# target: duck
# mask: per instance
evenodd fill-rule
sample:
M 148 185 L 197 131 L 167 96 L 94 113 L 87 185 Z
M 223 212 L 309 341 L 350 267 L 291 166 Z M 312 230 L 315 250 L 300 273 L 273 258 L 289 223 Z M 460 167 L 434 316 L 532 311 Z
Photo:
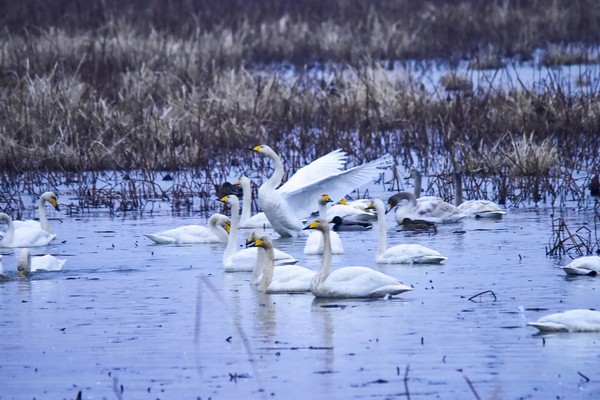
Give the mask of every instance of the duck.
M 57 200 L 57 196 L 53 191 L 48 191 L 43 193 L 40 197 L 38 204 L 39 221 L 33 220 L 27 220 L 23 221 L 17 220 L 13 220 L 13 224 L 15 229 L 33 229 L 35 230 L 42 229 L 50 234 L 54 233 L 49 222 L 45 208 L 46 203 L 49 202 L 53 206 L 56 211 L 61 212 Z
M 437 232 L 437 228 L 435 223 L 425 220 L 418 219 L 404 218 L 400 224 L 404 230 L 417 231 L 423 231 L 427 230 L 430 231 Z
M 37 271 L 50 271 L 54 272 L 61 271 L 67 260 L 65 259 L 61 259 L 49 254 L 42 256 L 31 257 L 30 254 L 29 249 L 23 248 L 20 253 L 17 266 L 18 274 L 21 276 L 27 275 Z
M 231 223 L 230 218 L 222 214 L 216 213 L 208 219 L 208 226 L 194 225 L 187 225 L 171 229 L 149 234 L 143 235 L 157 244 L 188 244 L 211 243 L 223 243 L 227 242 Z
M 56 234 L 52 233 L 52 234 L 41 228 L 41 224 L 37 229 L 34 224 L 31 224 L 27 227 L 22 227 L 19 229 L 15 229 L 12 218 L 8 214 L 0 213 L 0 221 L 4 221 L 7 225 L 6 233 L 0 242 L 0 247 L 33 247 L 46 246 L 53 240 L 56 238 Z
M 264 213 L 265 212 L 260 212 L 252 216 L 251 217 L 252 201 L 252 192 L 249 178 L 242 175 L 236 183 L 240 185 L 242 189 L 242 198 L 243 202 L 239 228 L 272 228 L 271 224 Z
M 387 249 L 387 241 L 386 214 L 383 202 L 379 198 L 374 198 L 368 208 L 376 210 L 379 235 L 378 248 L 376 258 L 377 264 L 438 264 L 448 259 L 437 251 L 419 244 L 399 244 Z
M 237 182 L 233 184 L 227 181 L 220 184 L 214 184 L 215 189 L 215 193 L 217 198 L 221 198 L 227 195 L 233 194 L 239 197 L 243 195 L 243 189 Z
M 252 272 L 256 264 L 258 248 L 245 248 L 237 251 L 237 238 L 239 223 L 239 198 L 234 195 L 228 195 L 220 199 L 220 201 L 230 206 L 231 210 L 231 228 L 226 247 L 222 257 L 222 262 L 225 272 Z M 275 264 L 279 265 L 288 264 L 294 264 L 298 262 L 296 258 L 280 250 L 274 249 L 274 256 Z
M 496 203 L 488 200 L 473 200 L 463 201 L 462 188 L 462 177 L 460 173 L 454 173 L 455 195 L 455 205 L 466 217 L 483 218 L 500 218 L 506 214 Z
M 269 237 L 265 235 L 255 238 L 253 234 L 245 244 L 251 248 L 254 247 L 258 249 L 258 257 L 264 261 L 263 270 L 256 284 L 257 290 L 266 293 L 300 293 L 310 291 L 311 283 L 316 272 L 299 265 L 280 265 L 275 268 L 274 251 L 274 246 L 272 241 Z
M 307 238 L 304 249 L 304 254 L 310 255 L 319 254 L 323 254 L 324 247 L 323 244 L 323 237 L 318 231 L 312 231 Z M 331 240 L 332 254 L 344 254 L 344 249 L 340 236 L 335 232 L 331 232 Z M 326 205 L 332 201 L 328 194 L 322 194 L 318 202 L 319 208 L 319 216 L 323 216 L 327 215 L 327 210 Z
M 434 223 L 453 223 L 461 221 L 465 216 L 457 207 L 442 200 L 442 199 L 431 196 L 417 200 L 413 193 L 407 192 L 400 192 L 389 197 L 386 208 L 388 212 L 396 208 L 394 216 L 398 224 L 401 225 L 405 218 L 422 220 Z M 404 200 L 408 202 L 405 204 L 399 204 Z
M 386 155 L 376 160 L 342 171 L 346 158 L 346 153 L 340 150 L 335 150 L 299 169 L 285 184 L 280 187 L 285 171 L 280 157 L 267 145 L 254 146 L 253 151 L 269 158 L 274 165 L 274 173 L 260 187 L 258 193 L 259 205 L 267 217 L 276 232 L 283 237 L 296 237 L 300 235 L 304 226 L 301 219 L 311 214 L 319 197 L 323 192 L 327 192 L 332 198 L 341 198 L 354 189 L 370 182 L 377 178 L 381 173 L 380 168 L 389 166 L 392 160 L 391 156 Z
M 529 322 L 527 325 L 538 329 L 541 333 L 556 332 L 596 332 L 600 331 L 600 311 L 585 309 L 573 309 L 562 312 L 548 315 L 541 318 L 534 322 Z
M 600 272 L 600 256 L 584 256 L 573 260 L 567 265 L 561 267 L 567 275 L 580 275 L 597 276 Z
M 306 229 L 316 229 L 322 233 L 324 240 L 324 251 L 321 266 L 311 282 L 311 293 L 318 298 L 377 298 L 388 297 L 410 291 L 411 287 L 388 275 L 364 266 L 349 266 L 338 268 L 332 271 L 332 258 L 330 240 L 330 229 L 327 220 L 320 218 L 309 224 Z
M 367 222 L 348 220 L 343 220 L 340 216 L 336 216 L 330 221 L 333 223 L 332 230 L 332 236 L 334 232 L 347 231 L 363 231 L 372 229 L 373 224 L 371 222 Z

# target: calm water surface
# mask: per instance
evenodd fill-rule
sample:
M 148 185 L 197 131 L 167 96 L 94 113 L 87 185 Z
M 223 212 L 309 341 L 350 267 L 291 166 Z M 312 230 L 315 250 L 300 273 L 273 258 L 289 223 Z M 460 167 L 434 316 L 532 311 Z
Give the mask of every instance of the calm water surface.
M 51 253 L 69 259 L 62 273 L 37 273 L 31 279 L 15 277 L 17 249 L 2 249 L 3 263 L 12 278 L 0 283 L 0 399 L 74 399 L 80 390 L 84 399 L 234 399 L 274 398 L 285 399 L 402 399 L 475 399 L 474 390 L 481 399 L 595 399 L 600 398 L 600 333 L 538 335 L 526 323 L 548 313 L 574 308 L 600 308 L 597 279 L 585 277 L 569 280 L 558 267 L 566 262 L 544 256 L 551 234 L 551 211 L 540 209 L 513 210 L 500 221 L 471 220 L 441 227 L 435 237 L 397 232 L 391 213 L 388 217 L 388 244 L 418 243 L 435 248 L 450 258 L 441 266 L 383 266 L 379 269 L 414 286 L 415 290 L 388 300 L 315 300 L 312 295 L 263 295 L 249 286 L 249 273 L 222 273 L 220 257 L 225 245 L 153 245 L 143 234 L 190 223 L 206 223 L 205 218 L 184 218 L 167 215 L 63 217 L 61 222 L 53 221 L 59 239 L 49 247 L 33 249 L 33 254 Z M 341 233 L 347 253 L 334 257 L 334 265 L 374 265 L 376 231 Z M 277 246 L 301 259 L 303 265 L 317 269 L 320 263 L 319 256 L 303 256 L 303 239 L 276 239 Z M 567 217 L 574 227 L 593 220 L 592 213 L 569 211 Z M 497 297 L 487 294 L 468 300 L 472 296 L 489 289 Z

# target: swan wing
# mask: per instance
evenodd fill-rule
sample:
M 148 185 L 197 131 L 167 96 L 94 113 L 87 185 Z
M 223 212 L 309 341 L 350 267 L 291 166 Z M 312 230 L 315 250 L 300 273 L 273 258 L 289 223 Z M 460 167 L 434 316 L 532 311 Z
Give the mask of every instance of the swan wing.
M 293 211 L 297 218 L 302 218 L 311 214 L 315 209 L 319 199 L 322 193 L 326 193 L 332 198 L 341 198 L 356 188 L 371 182 L 378 178 L 381 172 L 380 167 L 389 166 L 392 159 L 388 154 L 376 160 L 327 176 L 320 174 L 321 178 L 308 183 L 301 187 L 297 187 L 294 191 L 289 191 L 281 194 L 288 205 L 288 210 Z
M 14 230 L 13 238 L 11 242 L 8 247 L 34 247 L 45 246 L 49 244 L 56 236 L 56 234 L 51 234 L 40 228 L 38 229 L 29 228 L 21 227 L 20 229 Z
M 596 311 L 583 309 L 576 309 L 558 313 L 552 314 L 541 318 L 537 321 L 528 323 L 528 325 L 536 328 L 542 332 L 554 332 L 558 331 L 581 332 L 589 332 L 600 331 L 600 311 Z
M 600 273 L 600 256 L 584 256 L 571 261 L 568 265 L 561 267 L 567 274 L 572 275 L 590 275 L 594 276 Z
M 304 249 L 304 254 L 311 255 L 323 254 L 324 247 L 323 246 L 323 235 L 317 231 L 312 231 L 307 238 Z M 343 254 L 344 250 L 341 238 L 337 232 L 330 232 L 330 238 L 331 244 L 332 254 Z
M 31 258 L 31 272 L 42 270 L 47 271 L 61 271 L 63 267 L 67 260 L 65 259 L 61 259 L 49 254 L 45 255 Z
M 256 260 L 258 256 L 258 248 L 254 247 L 246 248 L 239 250 L 230 256 L 223 258 L 223 264 L 226 272 L 252 272 L 256 264 Z M 298 260 L 289 254 L 277 249 L 274 249 L 274 259 L 275 265 L 286 265 L 298 263 Z
M 345 164 L 347 156 L 345 152 L 340 149 L 337 149 L 315 160 L 296 171 L 294 175 L 290 177 L 288 181 L 278 188 L 279 193 L 284 193 L 293 192 L 317 180 L 321 177 L 338 173 L 342 170 Z
M 298 293 L 310 291 L 311 282 L 315 274 L 315 271 L 296 265 L 281 265 L 275 267 L 272 281 L 267 290 L 268 293 Z
M 461 212 L 467 216 L 482 217 L 488 217 L 501 216 L 506 214 L 496 203 L 486 200 L 469 200 L 459 205 L 458 208 Z
M 240 227 L 243 228 L 271 228 L 272 226 L 263 211 L 252 216 L 245 222 L 240 222 Z
M 377 257 L 377 263 L 404 263 L 427 264 L 437 264 L 447 259 L 442 254 L 435 250 L 418 244 L 400 244 L 389 248 L 381 255 Z
M 402 293 L 413 289 L 390 276 L 366 267 L 354 266 L 345 267 L 332 271 L 326 279 L 319 286 L 315 294 L 319 297 L 337 297 L 341 298 L 380 297 Z
M 156 243 L 163 244 L 173 243 L 184 244 L 207 243 L 220 243 L 221 239 L 207 227 L 198 225 L 188 225 L 150 234 L 143 235 Z

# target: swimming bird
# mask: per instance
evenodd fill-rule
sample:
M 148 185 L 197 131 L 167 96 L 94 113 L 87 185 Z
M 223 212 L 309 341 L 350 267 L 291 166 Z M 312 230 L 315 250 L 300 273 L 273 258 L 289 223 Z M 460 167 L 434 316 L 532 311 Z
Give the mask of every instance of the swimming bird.
M 304 254 L 323 254 L 324 247 L 323 240 L 323 235 L 316 231 L 312 231 L 308 236 L 304 248 Z M 331 237 L 332 254 L 340 254 L 344 253 L 343 245 L 340 237 L 336 232 L 332 232 Z M 319 217 L 327 216 L 327 210 L 326 205 L 330 202 L 332 202 L 331 198 L 326 194 L 322 194 L 318 201 L 319 213 Z
M 264 212 L 260 212 L 252 216 L 251 217 L 252 199 L 252 192 L 249 178 L 242 175 L 238 181 L 242 189 L 242 199 L 243 201 L 240 222 L 240 228 L 272 228 L 271 224 L 268 220 Z
M 430 230 L 437 233 L 437 229 L 435 223 L 425 220 L 418 219 L 404 218 L 400 224 L 403 229 L 413 231 L 421 231 Z
M 585 309 L 575 309 L 553 314 L 542 317 L 535 322 L 531 322 L 526 325 L 537 328 L 541 333 L 554 332 L 596 332 L 600 331 L 600 311 L 597 311 Z
M 457 207 L 442 200 L 442 199 L 431 196 L 417 200 L 412 192 L 399 192 L 389 198 L 387 204 L 387 212 L 396 207 L 395 218 L 398 224 L 402 224 L 402 221 L 406 218 L 423 220 L 435 223 L 451 223 L 461 221 L 465 216 Z M 408 201 L 405 205 L 400 203 L 404 200 Z
M 345 153 L 340 150 L 336 150 L 314 161 L 300 169 L 283 185 L 279 188 L 284 174 L 284 168 L 281 159 L 268 145 L 255 146 L 252 150 L 271 159 L 274 165 L 274 171 L 270 178 L 260 186 L 258 194 L 259 205 L 276 231 L 283 237 L 297 237 L 303 228 L 302 218 L 309 216 L 314 209 L 320 195 L 325 192 L 333 198 L 341 198 L 348 192 L 377 178 L 381 172 L 379 168 L 390 164 L 392 158 L 388 155 L 371 162 L 345 170 L 341 170 L 346 158 Z
M 229 195 L 219 199 L 224 203 L 228 204 L 231 209 L 231 228 L 227 244 L 222 257 L 222 262 L 225 272 L 248 272 L 253 271 L 256 261 L 258 248 L 246 248 L 238 250 L 237 239 L 239 220 L 239 200 L 237 196 L 233 195 Z M 298 262 L 294 257 L 280 250 L 274 249 L 274 255 L 275 263 L 279 265 L 284 264 L 294 264 Z
M 455 204 L 464 215 L 468 217 L 483 218 L 500 218 L 506 214 L 496 203 L 488 200 L 473 200 L 463 201 L 462 189 L 462 178 L 460 173 L 454 173 L 455 195 Z
M 18 229 L 15 229 L 13 223 L 12 218 L 8 215 L 4 213 L 0 213 L 0 221 L 4 221 L 7 225 L 6 233 L 0 242 L 0 247 L 35 247 L 48 245 L 57 236 L 54 233 L 50 234 L 40 226 L 36 228 L 34 224 L 30 224 L 29 226 Z
M 376 258 L 376 263 L 393 264 L 405 263 L 426 264 L 438 264 L 447 259 L 447 258 L 437 251 L 418 244 L 400 244 L 387 248 L 387 235 L 385 214 L 386 214 L 383 202 L 379 198 L 374 198 L 369 208 L 376 209 L 379 237 L 378 248 Z
M 376 216 L 371 212 L 365 209 L 362 209 L 346 204 L 343 198 L 340 203 L 336 204 L 331 207 L 327 209 L 326 218 L 331 221 L 335 216 L 338 216 L 344 220 L 357 221 L 367 222 L 371 222 L 376 220 Z
M 208 220 L 208 226 L 194 225 L 187 225 L 171 229 L 149 234 L 143 234 L 148 238 L 158 244 L 188 244 L 211 243 L 223 243 L 227 241 L 231 223 L 229 217 L 221 214 L 215 213 Z
M 600 273 L 600 256 L 584 256 L 573 260 L 567 265 L 561 267 L 567 275 L 582 275 L 595 276 Z
M 264 235 L 256 239 L 251 237 L 247 242 L 247 246 L 258 248 L 258 255 L 265 261 L 263 270 L 259 281 L 257 287 L 259 291 L 267 293 L 298 293 L 310 291 L 311 282 L 316 272 L 299 265 L 280 265 L 275 268 L 274 259 L 274 248 L 273 243 L 268 236 Z
M 413 289 L 392 277 L 364 266 L 349 266 L 331 270 L 332 256 L 330 242 L 330 231 L 328 222 L 321 218 L 312 222 L 306 229 L 315 229 L 321 232 L 324 238 L 324 250 L 321 267 L 311 282 L 311 291 L 315 297 L 334 298 L 377 298 L 399 294 Z
M 33 220 L 27 220 L 23 221 L 17 220 L 13 220 L 13 224 L 15 229 L 42 229 L 50 234 L 54 233 L 50 225 L 45 208 L 46 202 L 49 202 L 55 209 L 55 210 L 60 212 L 59 206 L 57 202 L 57 195 L 53 192 L 49 191 L 43 193 L 40 197 L 38 204 L 39 221 Z
M 29 249 L 23 248 L 20 253 L 17 266 L 18 274 L 21 276 L 26 275 L 38 271 L 49 271 L 56 272 L 61 271 L 67 260 L 65 259 L 61 259 L 49 254 L 42 256 L 31 257 L 30 254 Z
M 332 234 L 336 232 L 345 231 L 362 231 L 369 230 L 373 227 L 371 222 L 367 222 L 348 220 L 343 220 L 340 216 L 336 216 L 330 221 L 334 224 L 331 229 L 333 230 Z

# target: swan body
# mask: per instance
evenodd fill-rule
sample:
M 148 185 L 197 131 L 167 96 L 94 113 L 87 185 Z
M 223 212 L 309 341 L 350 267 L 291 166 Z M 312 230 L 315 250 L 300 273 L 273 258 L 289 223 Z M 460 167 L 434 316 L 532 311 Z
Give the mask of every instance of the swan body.
M 366 210 L 369 205 L 371 201 L 370 199 L 360 199 L 349 201 L 348 201 L 344 198 L 342 198 L 339 203 L 339 204 L 346 205 L 356 208 L 362 211 L 366 211 Z
M 277 154 L 269 147 L 265 145 L 253 147 L 253 151 L 270 158 L 274 165 L 274 173 L 259 189 L 258 196 L 259 204 L 277 233 L 285 237 L 297 237 L 303 228 L 302 218 L 310 215 L 321 193 L 326 192 L 332 197 L 340 198 L 357 187 L 361 186 L 377 178 L 380 173 L 379 167 L 390 165 L 391 157 L 385 156 L 371 162 L 345 170 L 341 170 L 346 160 L 345 153 L 340 150 L 336 150 L 316 160 L 300 169 L 283 185 L 279 188 L 284 174 L 283 163 Z
M 17 268 L 19 275 L 26 275 L 38 271 L 52 271 L 54 272 L 61 271 L 67 260 L 65 259 L 61 259 L 49 254 L 43 256 L 31 257 L 28 249 L 26 248 L 21 250 L 18 261 Z
M 48 191 L 48 192 L 43 193 L 40 197 L 38 205 L 39 221 L 31 220 L 19 221 L 21 220 L 13 220 L 14 229 L 42 229 L 50 234 L 54 233 L 51 227 L 46 213 L 45 206 L 46 202 L 48 202 L 56 209 L 54 210 L 60 211 L 57 201 L 57 195 L 53 192 Z
M 316 229 L 321 232 L 324 238 L 325 249 L 323 254 L 321 268 L 314 277 L 311 283 L 311 291 L 315 297 L 334 298 L 375 298 L 396 295 L 413 289 L 392 277 L 367 267 L 359 266 L 350 266 L 341 268 L 331 271 L 331 257 L 330 234 L 329 225 L 325 219 L 319 219 L 309 224 L 308 229 Z
M 580 257 L 571 261 L 568 265 L 561 267 L 567 275 L 582 275 L 595 276 L 600 274 L 600 256 L 583 256 L 585 257 Z
M 387 212 L 397 206 L 394 216 L 398 224 L 402 225 L 403 219 L 408 218 L 414 220 L 423 220 L 434 223 L 453 223 L 462 220 L 465 216 L 457 207 L 444 201 L 440 198 L 430 196 L 421 198 L 417 200 L 413 194 L 409 192 L 400 192 L 388 198 L 387 208 Z M 407 204 L 399 204 L 403 200 L 407 200 Z
M 376 263 L 387 264 L 409 263 L 422 264 L 438 264 L 447 259 L 447 258 L 437 251 L 418 244 L 401 244 L 388 248 L 387 247 L 385 211 L 383 202 L 380 199 L 374 198 L 370 207 L 375 209 L 378 221 L 379 240 L 376 258 Z
M 526 325 L 537 328 L 541 333 L 552 332 L 596 332 L 600 331 L 600 311 L 596 311 L 584 309 L 575 309 L 553 314 L 542 317 L 535 322 L 531 322 Z
M 326 216 L 330 222 L 334 217 L 338 216 L 344 220 L 358 221 L 365 222 L 370 222 L 376 220 L 376 216 L 372 213 L 368 212 L 367 210 L 358 208 L 350 205 L 344 204 L 335 204 L 327 210 Z
M 145 234 L 146 237 L 158 244 L 186 244 L 209 243 L 219 243 L 227 241 L 230 228 L 230 222 L 229 218 L 221 214 L 212 214 L 208 221 L 208 227 L 197 225 L 187 225 L 151 234 Z
M 26 227 L 22 227 L 19 229 L 15 229 L 13 223 L 12 218 L 8 215 L 4 213 L 0 213 L 0 221 L 4 221 L 7 225 L 6 233 L 0 242 L 0 247 L 36 247 L 48 245 L 51 241 L 55 239 L 56 234 L 48 232 L 40 227 L 34 227 L 33 225 Z
M 252 193 L 250 183 L 250 179 L 243 175 L 238 181 L 242 188 L 242 197 L 243 201 L 239 227 L 244 228 L 271 228 L 272 226 L 263 211 L 252 216 L 251 217 L 252 199 Z
M 308 235 L 304 249 L 304 254 L 310 255 L 317 254 L 323 254 L 324 249 L 323 236 L 320 232 L 314 231 Z M 331 232 L 331 242 L 332 254 L 344 254 L 344 249 L 341 239 L 336 232 Z M 327 194 L 322 194 L 322 195 L 318 202 L 319 206 L 319 215 L 323 216 L 327 214 L 326 204 L 332 201 Z
M 247 245 L 256 247 L 258 252 L 265 261 L 264 268 L 260 279 L 257 285 L 257 289 L 262 292 L 269 293 L 300 293 L 310 291 L 311 282 L 315 274 L 315 272 L 299 265 L 282 265 L 275 267 L 274 262 L 274 247 L 270 238 L 265 235 L 255 240 L 246 243 Z
M 258 250 L 257 248 L 245 248 L 237 251 L 237 236 L 239 224 L 239 200 L 237 196 L 233 195 L 229 195 L 219 199 L 223 202 L 227 204 L 231 207 L 231 228 L 227 244 L 222 257 L 222 262 L 225 272 L 250 272 L 255 268 Z M 275 264 L 281 265 L 284 264 L 294 264 L 299 261 L 287 253 L 274 248 L 274 256 Z
M 495 203 L 488 200 L 473 200 L 463 201 L 462 190 L 462 176 L 458 173 L 454 173 L 455 193 L 455 204 L 464 215 L 468 217 L 483 218 L 500 218 L 507 213 Z

